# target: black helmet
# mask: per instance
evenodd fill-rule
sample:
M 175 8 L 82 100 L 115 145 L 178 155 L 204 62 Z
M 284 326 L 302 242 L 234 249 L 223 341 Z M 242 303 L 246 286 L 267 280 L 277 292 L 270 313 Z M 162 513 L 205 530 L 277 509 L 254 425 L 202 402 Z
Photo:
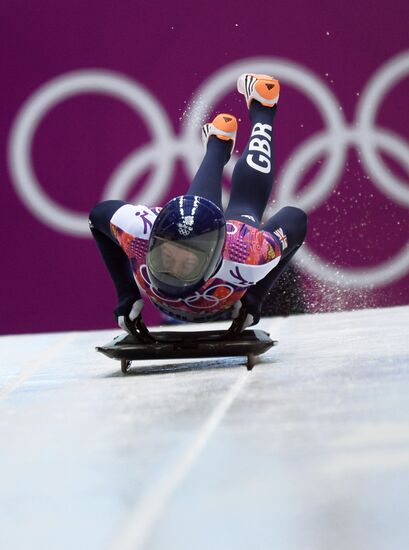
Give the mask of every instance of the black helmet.
M 223 214 L 219 207 L 207 199 L 199 196 L 184 195 L 174 198 L 165 205 L 157 217 L 153 226 L 149 240 L 147 258 L 147 269 L 152 286 L 163 295 L 170 297 L 183 297 L 201 287 L 214 273 L 221 263 L 226 231 L 226 222 Z

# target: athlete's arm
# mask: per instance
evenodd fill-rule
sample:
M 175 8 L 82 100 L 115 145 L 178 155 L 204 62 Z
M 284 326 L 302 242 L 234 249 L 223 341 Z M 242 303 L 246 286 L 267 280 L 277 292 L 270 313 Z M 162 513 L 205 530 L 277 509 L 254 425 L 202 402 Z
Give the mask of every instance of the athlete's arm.
M 116 200 L 105 201 L 95 206 L 91 212 L 89 218 L 90 228 L 115 287 L 118 300 L 118 304 L 114 311 L 119 323 L 121 317 L 126 317 L 139 309 L 138 316 L 142 307 L 142 303 L 141 296 L 133 275 L 130 264 L 129 259 L 115 238 L 111 231 L 111 220 L 114 214 L 127 203 Z
M 286 269 L 289 263 L 299 247 L 298 246 L 289 254 L 282 258 L 278 265 L 271 270 L 263 279 L 248 289 L 245 295 L 241 298 L 240 303 L 236 305 L 233 311 L 233 317 L 237 317 L 243 308 L 247 314 L 243 328 L 257 324 L 260 319 L 262 307 L 264 302 L 275 283 L 280 276 Z

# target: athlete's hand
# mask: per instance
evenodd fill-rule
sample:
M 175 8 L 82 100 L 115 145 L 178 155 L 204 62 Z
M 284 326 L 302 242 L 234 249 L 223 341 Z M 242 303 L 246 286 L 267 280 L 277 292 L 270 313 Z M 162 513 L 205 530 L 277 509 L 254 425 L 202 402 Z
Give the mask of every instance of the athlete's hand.
M 235 319 L 241 318 L 241 331 L 245 329 L 258 323 L 260 319 L 261 313 L 261 309 L 262 305 L 259 300 L 252 296 L 248 293 L 246 293 L 241 300 L 236 302 L 233 306 L 232 313 L 232 318 Z
M 120 315 L 117 317 L 118 325 L 120 328 L 131 334 L 135 333 L 135 321 L 140 315 L 143 308 L 144 303 L 142 299 L 138 299 L 133 303 L 131 308 L 128 314 L 124 315 Z
M 240 332 L 244 330 L 253 324 L 253 316 L 246 312 L 241 301 L 237 301 L 233 306 L 232 311 L 232 319 L 237 320 L 241 318 L 240 328 Z

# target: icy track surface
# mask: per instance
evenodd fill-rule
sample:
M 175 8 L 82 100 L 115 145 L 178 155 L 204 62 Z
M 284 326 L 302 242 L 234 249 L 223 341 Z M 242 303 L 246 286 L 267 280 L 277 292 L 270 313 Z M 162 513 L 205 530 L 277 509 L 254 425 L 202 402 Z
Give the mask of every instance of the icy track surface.
M 94 347 L 111 339 L 118 331 L 1 337 L 0 342 L 0 548 L 6 550 L 158 550 L 260 550 L 407 550 L 409 539 L 409 306 L 396 308 L 266 319 L 259 325 L 280 342 L 248 373 L 238 359 L 178 361 L 171 361 L 166 373 L 146 362 L 124 377 L 119 363 L 95 352 Z

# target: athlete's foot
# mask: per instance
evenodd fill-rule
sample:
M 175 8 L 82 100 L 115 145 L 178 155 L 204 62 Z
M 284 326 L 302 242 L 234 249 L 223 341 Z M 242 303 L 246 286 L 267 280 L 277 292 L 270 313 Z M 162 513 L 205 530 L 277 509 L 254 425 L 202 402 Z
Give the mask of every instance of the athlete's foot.
M 213 135 L 222 140 L 227 141 L 232 140 L 231 152 L 234 148 L 238 126 L 236 117 L 230 114 L 220 114 L 215 117 L 211 123 L 206 123 L 202 128 L 202 142 L 206 148 L 209 138 Z
M 237 90 L 245 96 L 248 108 L 254 98 L 264 106 L 271 107 L 276 105 L 279 99 L 280 86 L 279 81 L 270 76 L 266 75 L 250 73 L 244 73 L 238 78 L 237 85 Z

